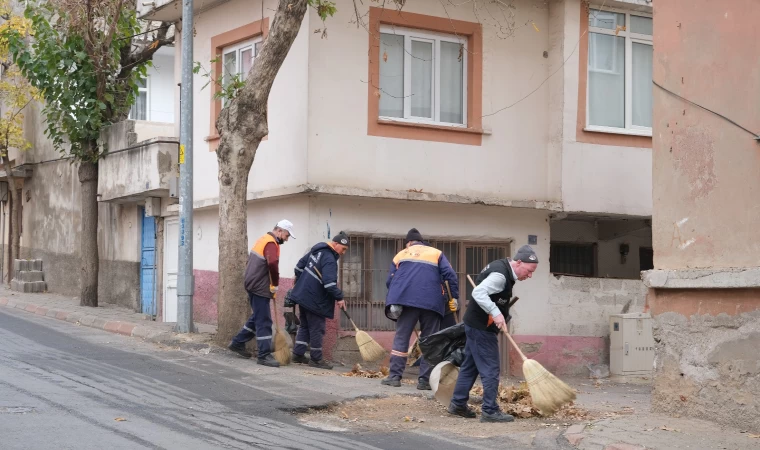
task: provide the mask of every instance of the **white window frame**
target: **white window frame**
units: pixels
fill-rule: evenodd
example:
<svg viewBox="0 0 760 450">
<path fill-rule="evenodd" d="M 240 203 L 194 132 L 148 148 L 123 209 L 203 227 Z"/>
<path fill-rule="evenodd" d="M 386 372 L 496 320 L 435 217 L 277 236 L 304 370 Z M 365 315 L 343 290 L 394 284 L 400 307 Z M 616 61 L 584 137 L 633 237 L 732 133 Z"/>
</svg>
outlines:
<svg viewBox="0 0 760 450">
<path fill-rule="evenodd" d="M 652 136 L 652 128 L 632 125 L 632 74 L 632 55 L 633 43 L 653 45 L 653 36 L 629 32 L 631 25 L 631 16 L 636 16 L 652 18 L 652 14 L 635 11 L 604 7 L 603 12 L 621 13 L 625 15 L 625 30 L 621 30 L 617 33 L 613 30 L 588 26 L 589 40 L 591 33 L 596 33 L 625 38 L 625 93 L 624 97 L 625 105 L 624 115 L 625 119 L 625 128 L 590 125 L 589 86 L 589 78 L 588 73 L 592 71 L 587 61 L 586 98 L 586 106 L 585 131 L 643 136 Z M 599 10 L 597 6 L 591 5 L 590 10 Z M 610 72 L 603 70 L 594 70 L 598 72 Z M 588 22 L 588 16 L 584 19 Z M 588 54 L 591 59 L 590 50 Z"/>
<path fill-rule="evenodd" d="M 150 106 L 151 102 L 150 87 L 149 89 L 150 83 L 150 76 L 148 75 L 145 79 L 145 87 L 138 87 L 138 95 L 144 91 L 146 95 L 146 100 L 145 105 L 146 109 L 145 116 L 145 121 L 151 121 L 150 114 L 151 109 Z M 136 120 L 138 119 L 133 119 L 132 115 L 132 111 L 136 104 L 136 103 L 130 107 L 130 111 L 128 119 L 132 120 Z"/>
<path fill-rule="evenodd" d="M 467 100 L 468 82 L 467 72 L 468 68 L 468 39 L 447 34 L 393 26 L 383 25 L 380 29 L 380 33 L 385 34 L 404 35 L 404 118 L 382 116 L 378 118 L 382 120 L 407 123 L 433 125 L 460 128 L 466 128 L 468 121 L 468 104 Z M 462 96 L 463 124 L 444 122 L 440 121 L 440 56 L 441 42 L 449 42 L 464 46 L 463 55 L 463 89 Z M 433 118 L 416 117 L 411 115 L 411 95 L 407 94 L 411 92 L 411 65 L 412 61 L 411 50 L 412 40 L 433 43 L 432 80 L 433 94 L 431 98 L 431 105 L 433 113 Z"/>
<path fill-rule="evenodd" d="M 231 45 L 223 48 L 221 56 L 222 70 L 222 81 L 226 75 L 226 65 L 224 61 L 225 56 L 232 53 L 236 53 L 236 64 L 235 73 L 240 75 L 242 68 L 242 60 L 241 53 L 246 50 L 251 49 L 253 56 L 253 61 L 258 55 L 257 47 L 263 40 L 261 36 L 245 41 L 240 43 Z M 225 107 L 225 99 L 222 97 L 222 106 Z"/>
</svg>

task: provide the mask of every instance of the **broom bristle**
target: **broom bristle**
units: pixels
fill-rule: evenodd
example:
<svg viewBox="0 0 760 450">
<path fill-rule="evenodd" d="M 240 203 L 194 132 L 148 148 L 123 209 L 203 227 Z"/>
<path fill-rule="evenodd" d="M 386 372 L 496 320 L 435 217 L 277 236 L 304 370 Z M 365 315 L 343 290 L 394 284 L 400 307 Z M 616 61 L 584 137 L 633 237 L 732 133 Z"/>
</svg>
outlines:
<svg viewBox="0 0 760 450">
<path fill-rule="evenodd" d="M 534 405 L 544 417 L 553 414 L 562 406 L 575 400 L 576 396 L 575 391 L 562 381 L 545 369 L 541 364 L 534 360 L 528 359 L 523 362 L 523 373 L 529 388 Z"/>
<path fill-rule="evenodd" d="M 273 343 L 274 347 L 272 354 L 277 361 L 282 365 L 289 365 L 291 361 L 291 349 L 290 336 L 285 333 L 284 330 L 278 328 L 275 334 Z"/>
<path fill-rule="evenodd" d="M 361 356 L 364 361 L 372 362 L 381 359 L 385 354 L 385 349 L 379 344 L 367 333 L 363 331 L 356 331 L 356 340 Z"/>
</svg>

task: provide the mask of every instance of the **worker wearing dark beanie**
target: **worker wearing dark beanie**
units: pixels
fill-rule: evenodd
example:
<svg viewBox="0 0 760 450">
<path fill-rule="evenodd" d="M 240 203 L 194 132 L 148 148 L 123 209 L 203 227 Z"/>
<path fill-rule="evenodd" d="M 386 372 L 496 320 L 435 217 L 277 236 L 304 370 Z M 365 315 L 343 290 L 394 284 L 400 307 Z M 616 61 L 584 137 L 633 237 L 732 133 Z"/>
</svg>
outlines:
<svg viewBox="0 0 760 450">
<path fill-rule="evenodd" d="M 402 375 L 407 364 L 409 341 L 418 321 L 421 329 L 421 338 L 438 332 L 449 301 L 448 295 L 444 296 L 443 282 L 448 280 L 453 298 L 459 296 L 457 275 L 444 254 L 439 250 L 424 244 L 424 238 L 416 228 L 412 228 L 407 234 L 405 241 L 406 248 L 397 254 L 392 261 L 386 285 L 388 289 L 386 300 L 386 317 L 397 322 L 390 360 L 390 372 L 387 378 L 381 384 L 400 388 Z M 429 378 L 432 367 L 423 359 L 421 363 L 417 389 L 422 390 L 430 390 Z"/>
</svg>

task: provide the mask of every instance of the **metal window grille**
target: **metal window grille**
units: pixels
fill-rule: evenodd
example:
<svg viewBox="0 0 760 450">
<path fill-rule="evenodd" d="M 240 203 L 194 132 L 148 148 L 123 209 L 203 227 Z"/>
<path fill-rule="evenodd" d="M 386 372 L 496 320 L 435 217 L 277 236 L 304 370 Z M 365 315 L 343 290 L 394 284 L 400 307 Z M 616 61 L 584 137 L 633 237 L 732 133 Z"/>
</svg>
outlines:
<svg viewBox="0 0 760 450">
<path fill-rule="evenodd" d="M 645 247 L 639 247 L 639 253 L 640 271 L 650 270 L 654 269 L 653 260 L 653 249 Z"/>
<path fill-rule="evenodd" d="M 550 247 L 550 271 L 555 274 L 569 275 L 589 277 L 596 277 L 597 269 L 597 245 L 594 243 L 567 243 L 551 242 Z"/>
</svg>

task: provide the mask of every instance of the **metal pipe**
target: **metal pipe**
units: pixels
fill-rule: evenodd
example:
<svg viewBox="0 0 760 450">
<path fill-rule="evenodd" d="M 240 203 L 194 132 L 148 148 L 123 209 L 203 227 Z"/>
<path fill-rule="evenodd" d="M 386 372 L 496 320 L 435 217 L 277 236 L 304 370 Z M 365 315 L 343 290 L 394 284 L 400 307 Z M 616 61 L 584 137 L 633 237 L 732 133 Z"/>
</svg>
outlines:
<svg viewBox="0 0 760 450">
<path fill-rule="evenodd" d="M 193 316 L 193 301 L 194 287 L 193 262 L 193 122 L 193 0 L 183 0 L 181 42 L 180 142 L 179 160 L 180 166 L 179 207 L 179 243 L 177 292 L 178 302 L 176 331 L 180 333 L 194 333 Z"/>
</svg>

